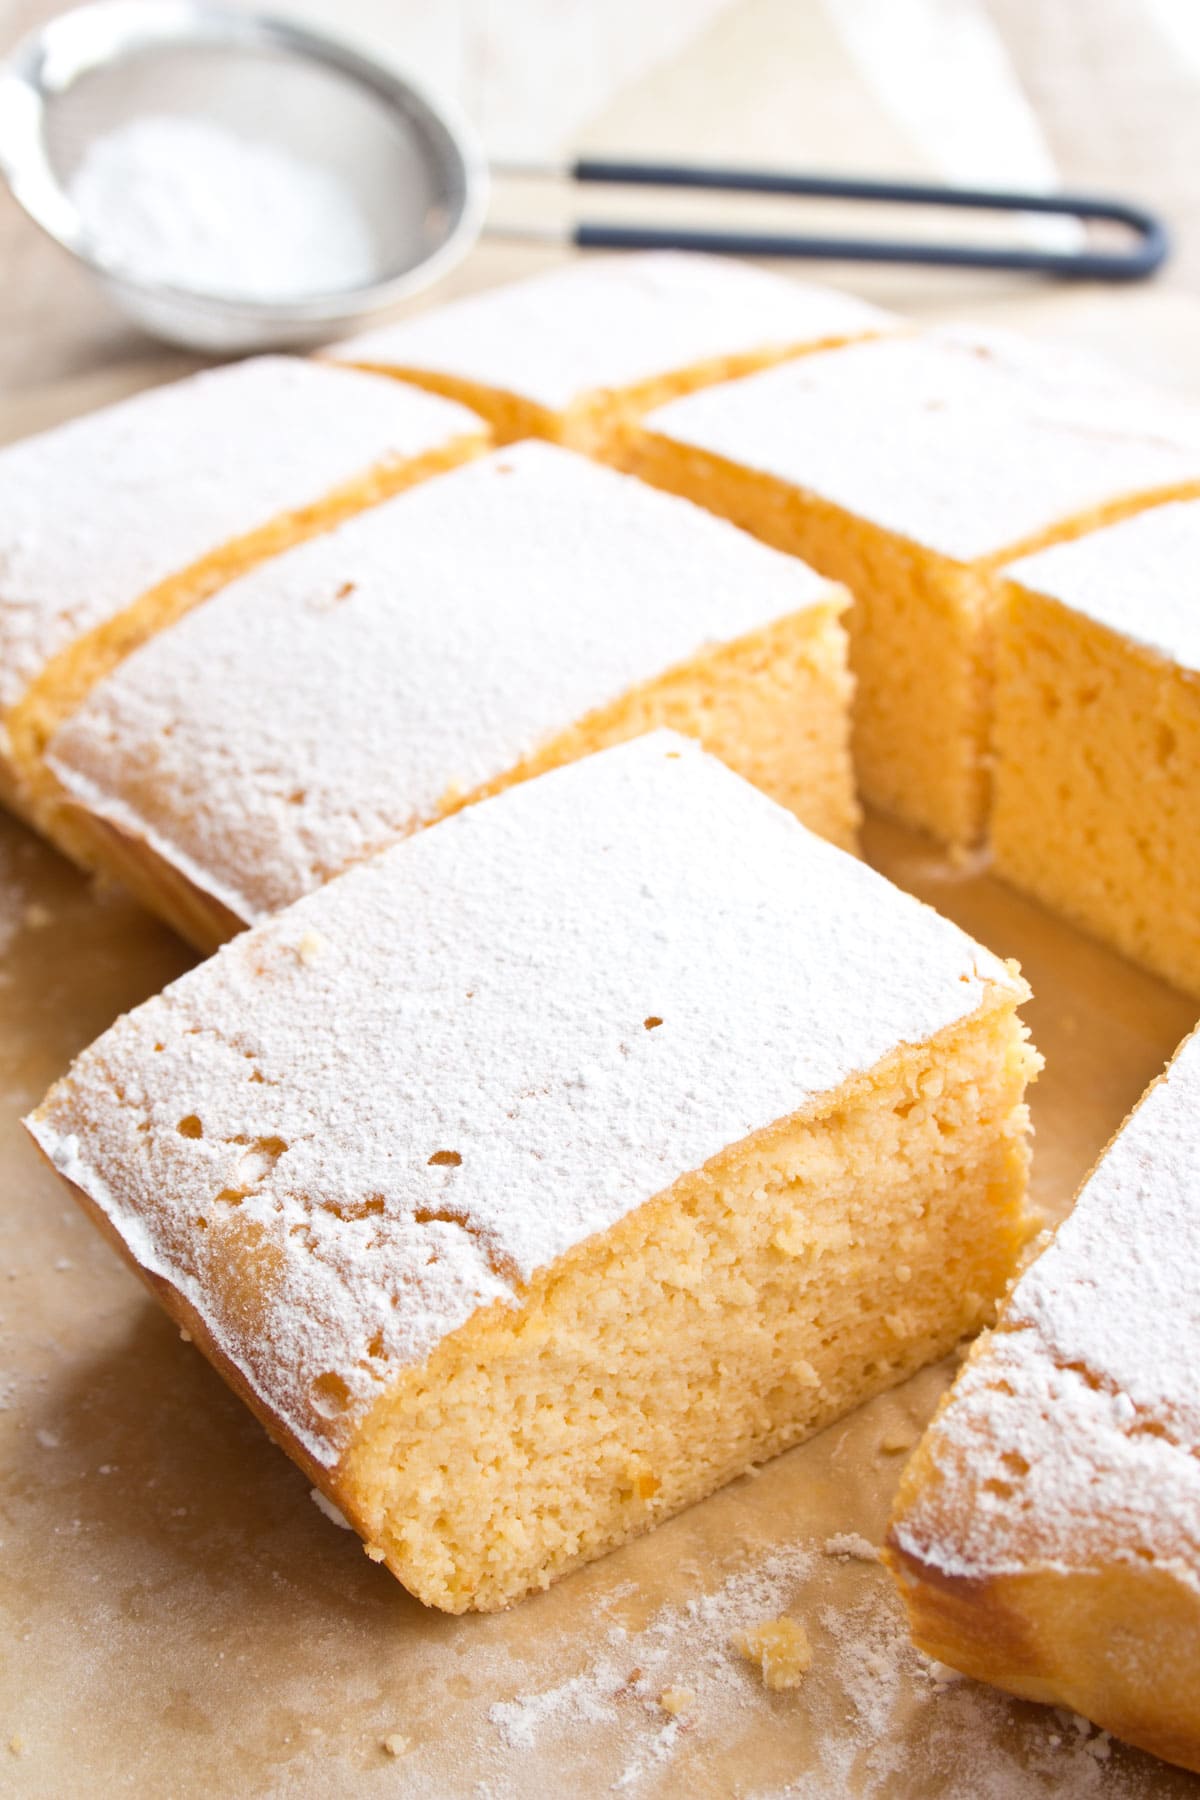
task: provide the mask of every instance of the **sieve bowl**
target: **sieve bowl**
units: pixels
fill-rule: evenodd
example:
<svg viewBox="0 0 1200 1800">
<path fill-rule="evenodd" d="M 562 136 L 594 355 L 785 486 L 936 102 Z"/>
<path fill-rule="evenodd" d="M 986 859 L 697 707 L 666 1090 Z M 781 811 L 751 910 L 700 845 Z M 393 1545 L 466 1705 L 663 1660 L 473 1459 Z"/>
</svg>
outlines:
<svg viewBox="0 0 1200 1800">
<path fill-rule="evenodd" d="M 371 322 L 434 281 L 467 252 L 482 227 L 488 184 L 486 163 L 471 131 L 440 98 L 436 102 L 408 77 L 349 42 L 281 18 L 186 0 L 98 0 L 58 16 L 20 44 L 0 69 L 0 167 L 16 199 L 39 226 L 90 269 L 116 304 L 150 333 L 190 348 L 222 354 L 319 343 Z M 73 174 L 92 141 L 117 127 L 150 114 L 203 119 L 323 167 L 338 178 L 357 202 L 371 232 L 379 272 L 368 284 L 276 300 L 199 292 L 142 277 L 91 234 L 69 192 Z"/>
</svg>

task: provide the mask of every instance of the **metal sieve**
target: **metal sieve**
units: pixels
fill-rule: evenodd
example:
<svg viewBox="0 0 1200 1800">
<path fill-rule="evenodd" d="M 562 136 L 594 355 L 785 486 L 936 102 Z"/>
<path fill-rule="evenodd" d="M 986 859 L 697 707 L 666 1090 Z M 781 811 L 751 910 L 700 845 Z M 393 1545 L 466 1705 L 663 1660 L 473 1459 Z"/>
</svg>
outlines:
<svg viewBox="0 0 1200 1800">
<path fill-rule="evenodd" d="M 87 264 L 126 312 L 156 336 L 219 353 L 325 341 L 374 318 L 429 284 L 464 254 L 481 230 L 488 186 L 486 164 L 469 127 L 409 80 L 349 44 L 285 20 L 184 0 L 101 0 L 58 16 L 20 45 L 0 71 L 0 165 L 22 207 L 57 241 Z M 91 239 L 68 190 L 73 172 L 93 139 L 147 112 L 201 117 L 329 168 L 354 195 L 371 230 L 378 259 L 378 274 L 369 286 L 290 299 L 250 300 L 203 294 L 139 278 Z"/>
<path fill-rule="evenodd" d="M 0 71 L 0 166 L 19 202 L 48 233 L 90 267 L 125 311 L 157 336 L 212 352 L 323 342 L 364 324 L 430 284 L 463 256 L 484 228 L 489 171 L 467 123 L 374 55 L 290 21 L 190 0 L 97 0 L 53 20 L 20 45 Z M 296 299 L 249 300 L 201 293 L 140 278 L 90 236 L 68 191 L 73 171 L 95 137 L 148 112 L 198 116 L 327 168 L 351 190 L 374 236 L 379 274 L 369 285 Z M 556 226 L 490 224 L 495 235 L 588 248 L 674 248 L 765 257 L 998 269 L 1111 281 L 1141 280 L 1158 269 L 1170 250 L 1162 220 L 1145 209 L 1110 196 L 1009 192 L 821 174 L 583 157 L 563 165 L 509 170 L 582 184 L 692 189 L 916 207 L 1074 221 L 1069 248 L 976 242 L 575 221 Z M 1127 248 L 1090 244 L 1088 226 L 1113 224 L 1132 239 Z"/>
</svg>

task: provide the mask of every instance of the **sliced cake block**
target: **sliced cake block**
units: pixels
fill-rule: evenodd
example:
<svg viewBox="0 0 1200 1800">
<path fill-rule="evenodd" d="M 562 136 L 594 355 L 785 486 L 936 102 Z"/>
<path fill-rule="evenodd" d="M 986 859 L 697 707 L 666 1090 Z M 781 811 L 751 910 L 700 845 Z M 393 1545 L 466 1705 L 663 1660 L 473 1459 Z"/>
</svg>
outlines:
<svg viewBox="0 0 1200 1800">
<path fill-rule="evenodd" d="M 1179 986 L 1200 998 L 1200 842 L 1196 831 L 1200 775 L 1200 501 L 1170 504 L 1021 561 L 1011 568 L 1001 626 L 995 706 L 994 802 L 991 829 L 994 863 L 1005 878 Z"/>
<path fill-rule="evenodd" d="M 980 837 L 987 813 L 989 701 L 1000 567 L 1021 551 L 1082 531 L 1154 501 L 1200 491 L 1200 416 L 1089 359 L 1008 336 L 946 329 L 921 338 L 898 338 L 810 357 L 675 402 L 653 414 L 633 435 L 629 462 L 644 477 L 705 504 L 851 587 L 856 601 L 851 623 L 852 661 L 858 680 L 854 749 L 861 787 L 869 801 L 954 845 L 969 845 Z"/>
<path fill-rule="evenodd" d="M 367 1544 L 420 1599 L 451 1611 L 498 1608 L 646 1529 L 939 1356 L 990 1312 L 1025 1235 L 1025 1084 L 1035 1062 L 1015 1009 L 1027 992 L 1017 973 L 676 734 L 658 732 L 533 780 L 419 832 L 244 935 L 117 1024 L 83 1055 L 27 1123 L 100 1226 Z"/>
<path fill-rule="evenodd" d="M 1016 1287 L 995 1331 L 981 1338 L 903 1476 L 886 1552 L 920 1646 L 949 1664 L 1027 1698 L 1067 1706 L 1142 1748 L 1200 1772 L 1200 1400 L 1195 1379 L 1200 1350 L 1200 1038 L 1193 1035 L 1150 1089 L 1085 1183 L 1071 1215 Z"/>
<path fill-rule="evenodd" d="M 329 356 L 409 380 L 468 404 L 490 422 L 501 442 L 538 435 L 591 451 L 604 447 L 631 418 L 680 394 L 796 354 L 893 329 L 899 322 L 879 309 L 836 290 L 795 282 L 729 259 L 667 252 L 577 261 L 525 281 L 473 295 L 334 346 Z"/>
<path fill-rule="evenodd" d="M 465 410 L 396 383 L 297 359 L 266 357 L 211 371 L 135 397 L 0 451 L 0 793 L 36 812 L 42 747 L 62 717 L 127 651 L 244 569 L 425 476 L 486 447 L 486 428 Z"/>
<path fill-rule="evenodd" d="M 692 734 L 823 834 L 851 847 L 858 818 L 850 762 L 844 590 L 699 509 L 561 448 L 529 441 L 439 477 L 260 568 L 146 644 L 98 687 L 49 744 L 48 766 L 70 804 L 74 837 L 202 946 L 292 901 L 355 861 L 482 794 L 661 724 Z"/>
</svg>

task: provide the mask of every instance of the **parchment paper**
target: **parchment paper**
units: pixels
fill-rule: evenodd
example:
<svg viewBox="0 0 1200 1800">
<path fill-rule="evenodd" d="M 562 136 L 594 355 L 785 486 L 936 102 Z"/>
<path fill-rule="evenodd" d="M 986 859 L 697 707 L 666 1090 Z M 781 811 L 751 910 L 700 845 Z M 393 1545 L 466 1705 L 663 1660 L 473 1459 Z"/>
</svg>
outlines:
<svg viewBox="0 0 1200 1800">
<path fill-rule="evenodd" d="M 456 1796 L 668 1795 L 953 1797 L 1010 1800 L 1049 1794 L 1156 1799 L 1200 1793 L 1200 1782 L 1110 1742 L 1083 1723 L 932 1672 L 907 1646 L 890 1582 L 865 1549 L 878 1542 L 903 1457 L 953 1370 L 933 1370 L 636 1544 L 505 1615 L 454 1620 L 426 1612 L 311 1503 L 306 1483 L 118 1264 L 35 1157 L 16 1122 L 85 1042 L 188 965 L 188 952 L 129 902 L 97 892 L 15 823 L 0 819 L 0 1791 L 21 1796 Z M 1034 1093 L 1036 1199 L 1058 1214 L 1113 1131 L 1194 1020 L 1194 1005 L 1063 927 L 977 871 L 950 870 L 925 843 L 876 820 L 866 834 L 870 859 L 999 951 L 1021 959 L 1037 995 L 1027 1014 L 1048 1066 Z M 1177 299 L 1163 309 L 1132 299 L 1034 308 L 1048 330 L 1075 319 L 1091 341 L 1136 339 L 1137 357 L 1195 384 L 1195 313 Z M 807 1624 L 815 1665 L 797 1693 L 770 1695 L 729 1643 L 736 1628 L 787 1611 Z M 658 1700 L 672 1686 L 694 1696 L 675 1717 Z"/>
</svg>

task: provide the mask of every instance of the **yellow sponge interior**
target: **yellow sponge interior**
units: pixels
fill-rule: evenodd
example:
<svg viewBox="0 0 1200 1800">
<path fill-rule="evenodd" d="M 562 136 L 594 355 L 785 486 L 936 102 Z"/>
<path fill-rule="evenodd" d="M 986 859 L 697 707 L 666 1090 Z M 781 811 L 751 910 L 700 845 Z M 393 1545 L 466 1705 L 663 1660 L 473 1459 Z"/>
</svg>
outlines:
<svg viewBox="0 0 1200 1800">
<path fill-rule="evenodd" d="M 666 1518 L 940 1356 L 989 1317 L 1027 1237 L 1024 1086 L 1035 1065 L 1010 995 L 924 1045 L 906 1048 L 828 1098 L 810 1116 L 795 1117 L 732 1149 L 537 1276 L 517 1306 L 491 1306 L 445 1340 L 424 1366 L 402 1373 L 365 1419 L 326 1488 L 380 1558 L 423 1601 L 453 1612 L 499 1608 Z"/>
<path fill-rule="evenodd" d="M 995 867 L 1005 878 L 1125 954 L 1200 998 L 1200 920 L 1194 900 L 1200 888 L 1200 838 L 1196 832 L 1195 795 L 1200 789 L 1200 677 L 1044 596 L 1015 585 L 1009 587 L 999 654 L 995 706 L 995 796 L 991 835 Z"/>
<path fill-rule="evenodd" d="M 855 603 L 850 616 L 851 664 L 857 681 L 853 741 L 858 783 L 866 801 L 955 847 L 970 847 L 984 837 L 990 805 L 990 742 L 996 629 L 1003 596 L 1000 566 L 1036 548 L 1082 535 L 1184 490 L 1134 495 L 1061 523 L 1021 543 L 967 563 L 945 557 L 789 483 L 644 429 L 630 429 L 621 441 L 621 464 L 655 485 L 693 500 L 849 587 Z"/>
</svg>

